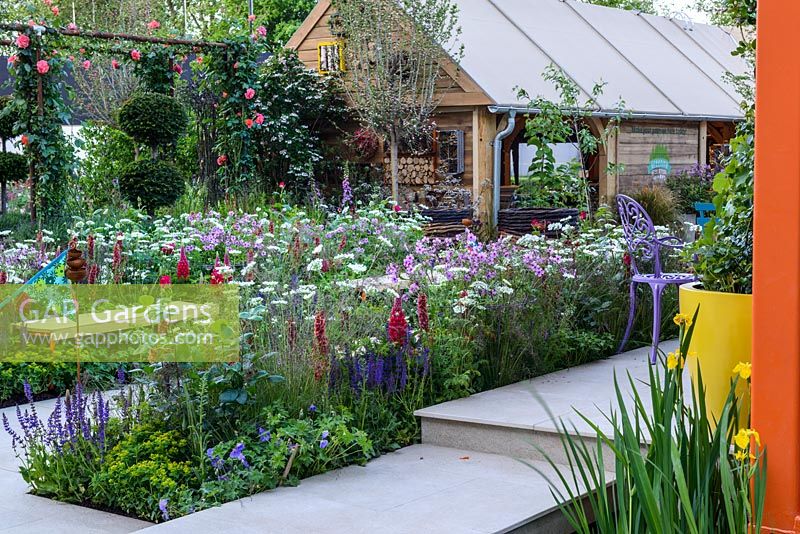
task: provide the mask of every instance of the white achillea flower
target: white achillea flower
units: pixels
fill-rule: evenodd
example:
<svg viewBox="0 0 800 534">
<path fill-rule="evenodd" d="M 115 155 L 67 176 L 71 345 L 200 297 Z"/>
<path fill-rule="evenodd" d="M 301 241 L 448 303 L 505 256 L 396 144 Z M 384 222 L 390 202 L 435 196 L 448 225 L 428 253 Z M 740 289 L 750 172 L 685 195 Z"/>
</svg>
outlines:
<svg viewBox="0 0 800 534">
<path fill-rule="evenodd" d="M 367 268 L 365 265 L 357 263 L 351 263 L 353 264 L 348 264 L 347 267 L 355 273 L 360 274 L 366 272 Z M 320 262 L 321 264 L 321 259 Z"/>
<path fill-rule="evenodd" d="M 315 258 L 309 263 L 306 269 L 309 272 L 318 272 L 322 270 L 323 264 L 323 260 L 319 258 Z"/>
</svg>

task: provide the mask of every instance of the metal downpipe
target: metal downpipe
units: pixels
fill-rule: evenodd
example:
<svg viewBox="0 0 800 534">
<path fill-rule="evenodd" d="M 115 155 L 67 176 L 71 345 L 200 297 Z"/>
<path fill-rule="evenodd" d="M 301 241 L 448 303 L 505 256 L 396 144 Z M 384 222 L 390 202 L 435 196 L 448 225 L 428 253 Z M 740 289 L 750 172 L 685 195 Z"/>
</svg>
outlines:
<svg viewBox="0 0 800 534">
<path fill-rule="evenodd" d="M 508 112 L 508 124 L 506 128 L 497 134 L 494 140 L 493 147 L 493 201 L 492 224 L 493 228 L 497 229 L 499 220 L 500 202 L 502 175 L 502 152 L 503 140 L 509 136 L 514 130 L 516 123 L 516 110 L 510 109 Z"/>
</svg>

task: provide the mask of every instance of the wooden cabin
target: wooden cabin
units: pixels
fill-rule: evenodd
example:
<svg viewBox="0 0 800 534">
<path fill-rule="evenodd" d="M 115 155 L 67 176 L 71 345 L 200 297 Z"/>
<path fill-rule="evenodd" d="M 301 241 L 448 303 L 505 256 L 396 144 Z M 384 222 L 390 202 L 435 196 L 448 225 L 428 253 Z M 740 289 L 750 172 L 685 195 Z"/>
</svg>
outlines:
<svg viewBox="0 0 800 534">
<path fill-rule="evenodd" d="M 554 88 L 540 76 L 553 63 L 578 85 L 583 100 L 588 100 L 595 82 L 606 83 L 589 123 L 593 130 L 602 130 L 622 99 L 627 117 L 599 153 L 590 178 L 596 189 L 598 202 L 611 202 L 616 194 L 631 192 L 698 164 L 706 164 L 726 146 L 742 116 L 735 87 L 726 81 L 726 73 L 744 74 L 748 67 L 742 59 L 731 55 L 739 40 L 731 30 L 662 17 L 592 5 L 573 0 L 457 0 L 464 55 L 459 65 L 448 59 L 441 63 L 440 100 L 434 119 L 438 136 L 429 154 L 401 154 L 401 183 L 403 200 L 431 204 L 431 191 L 438 191 L 433 203 L 454 208 L 472 207 L 478 220 L 496 222 L 500 205 L 526 168 L 520 154 L 524 153 L 526 115 L 532 112 L 518 97 L 518 88 L 523 88 L 531 95 L 558 101 Z M 309 68 L 325 74 L 342 66 L 341 42 L 330 32 L 329 21 L 336 8 L 329 0 L 321 0 L 287 44 Z M 607 173 L 608 163 L 618 164 L 614 173 Z"/>
</svg>

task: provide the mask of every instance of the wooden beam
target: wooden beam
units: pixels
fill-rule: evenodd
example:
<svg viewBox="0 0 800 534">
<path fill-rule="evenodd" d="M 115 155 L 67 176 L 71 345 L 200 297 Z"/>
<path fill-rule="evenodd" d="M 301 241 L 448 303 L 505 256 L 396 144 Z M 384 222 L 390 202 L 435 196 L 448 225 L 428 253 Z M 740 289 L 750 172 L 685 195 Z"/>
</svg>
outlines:
<svg viewBox="0 0 800 534">
<path fill-rule="evenodd" d="M 453 107 L 454 106 L 487 106 L 493 104 L 493 101 L 488 98 L 485 94 L 479 93 L 445 93 L 439 103 L 439 106 Z"/>
<path fill-rule="evenodd" d="M 768 455 L 767 487 L 763 532 L 800 532 L 800 55 L 795 53 L 797 28 L 800 24 L 800 1 L 760 0 L 758 7 L 757 36 L 757 64 L 755 164 L 754 241 L 752 388 L 752 427 L 759 432 Z"/>
<path fill-rule="evenodd" d="M 300 26 L 295 32 L 284 47 L 288 49 L 296 50 L 309 34 L 331 6 L 330 0 L 320 0 L 312 10 Z"/>
<path fill-rule="evenodd" d="M 60 34 L 66 36 L 91 38 L 95 39 L 140 42 L 156 44 L 164 44 L 194 47 L 210 47 L 227 48 L 227 44 L 218 42 L 202 41 L 197 41 L 185 39 L 169 38 L 162 38 L 158 37 L 87 30 L 71 30 L 64 28 L 51 28 L 56 30 Z M 0 30 L 23 32 L 30 27 L 26 25 L 17 23 L 0 23 Z"/>
</svg>

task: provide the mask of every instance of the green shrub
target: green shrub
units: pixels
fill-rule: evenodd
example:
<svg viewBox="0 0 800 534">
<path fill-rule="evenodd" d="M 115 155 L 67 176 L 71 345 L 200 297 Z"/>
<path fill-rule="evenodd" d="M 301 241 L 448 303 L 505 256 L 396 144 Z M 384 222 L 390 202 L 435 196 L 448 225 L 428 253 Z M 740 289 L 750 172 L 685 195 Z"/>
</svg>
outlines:
<svg viewBox="0 0 800 534">
<path fill-rule="evenodd" d="M 657 186 L 646 187 L 631 195 L 647 212 L 650 216 L 654 225 L 661 226 L 674 226 L 678 220 L 678 207 L 675 197 L 670 190 L 664 187 L 655 185 Z"/>
<path fill-rule="evenodd" d="M 12 104 L 13 100 L 10 96 L 5 96 L 0 98 L 0 141 L 14 137 L 13 129 L 15 124 L 19 119 L 20 115 L 16 108 Z"/>
<path fill-rule="evenodd" d="M 159 507 L 159 500 L 187 491 L 192 477 L 192 466 L 187 456 L 187 440 L 177 431 L 162 431 L 146 425 L 135 428 L 108 451 L 103 464 L 103 469 L 92 478 L 91 486 L 95 504 L 103 505 L 138 517 L 155 520 L 162 516 Z"/>
<path fill-rule="evenodd" d="M 680 213 L 691 214 L 695 212 L 694 204 L 697 202 L 710 203 L 713 196 L 712 182 L 713 183 L 714 172 L 711 166 L 706 166 L 696 165 L 690 169 L 679 174 L 668 177 L 665 184 L 675 197 Z"/>
<path fill-rule="evenodd" d="M 26 158 L 19 154 L 7 152 L 0 152 L 0 183 L 7 183 L 23 181 L 27 178 L 28 172 L 28 166 Z"/>
<path fill-rule="evenodd" d="M 188 119 L 185 109 L 176 99 L 169 96 L 153 93 L 142 93 L 131 98 L 120 108 L 118 117 L 121 130 L 137 141 L 153 148 L 164 145 L 175 145 L 178 139 L 187 127 Z"/>
<path fill-rule="evenodd" d="M 175 167 L 166 163 L 148 160 L 141 160 L 128 165 L 120 175 L 119 182 L 122 195 L 131 202 L 139 205 L 152 215 L 156 209 L 174 204 L 183 193 L 185 189 L 185 181 Z"/>
</svg>

